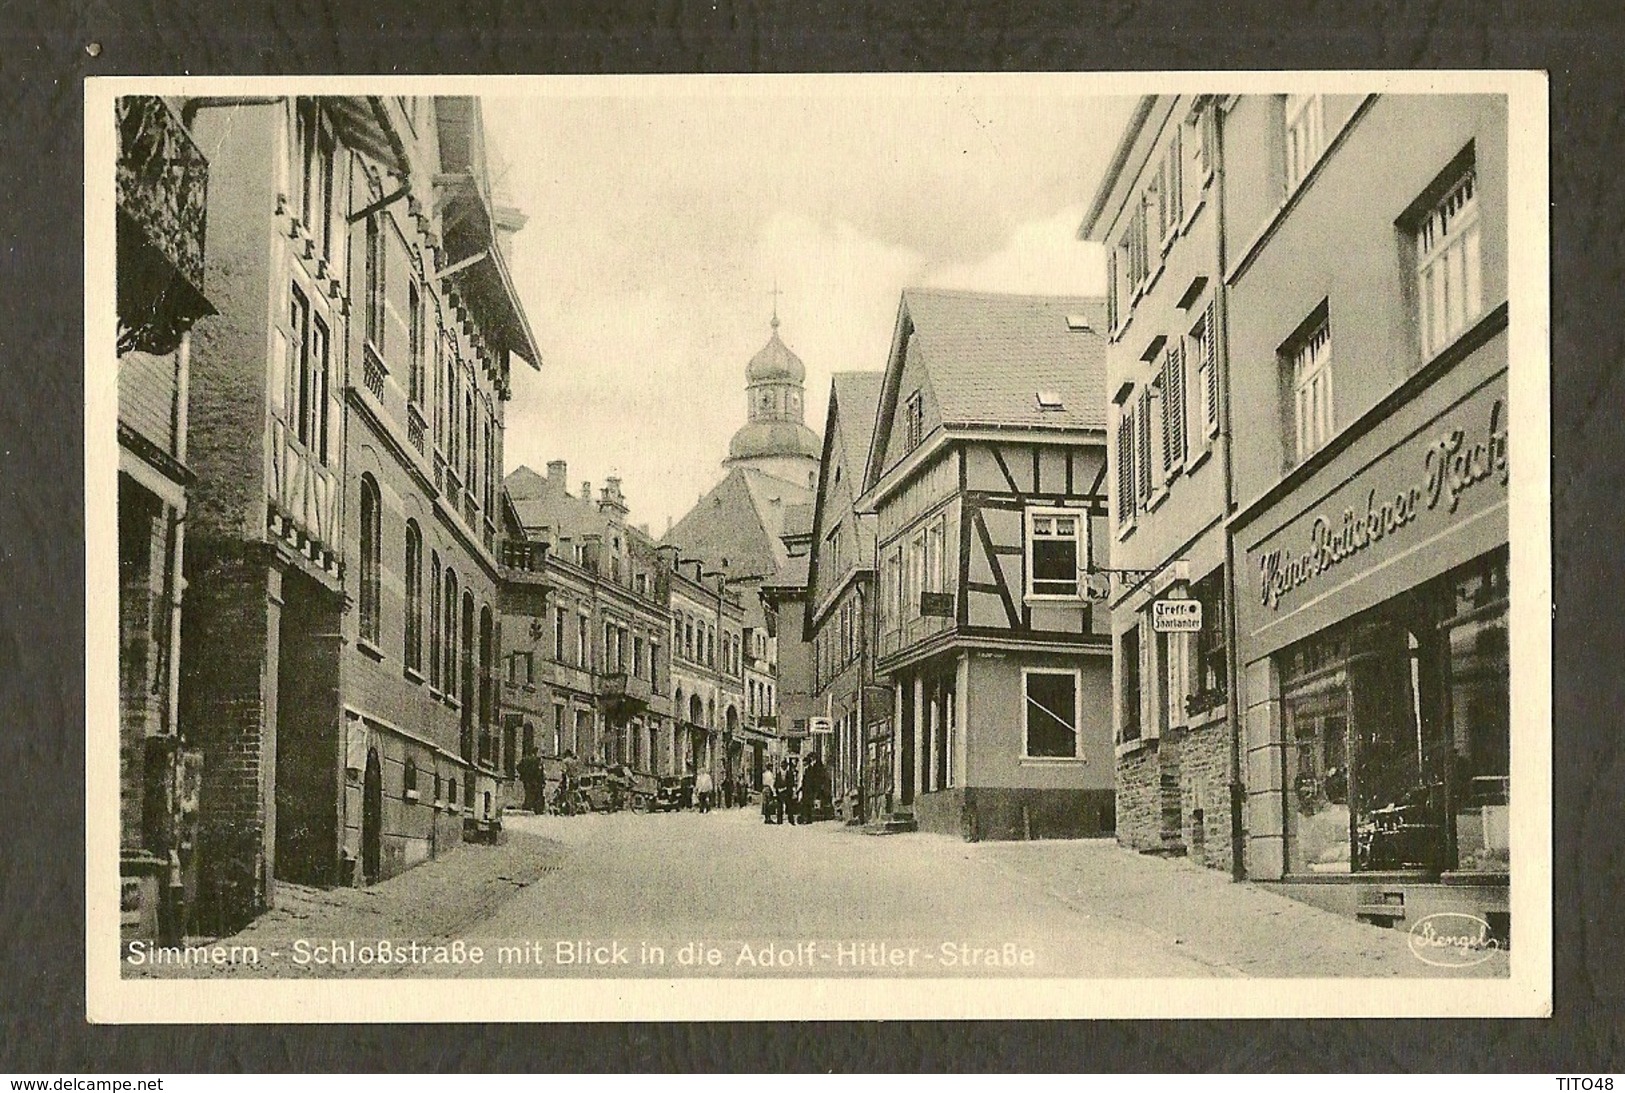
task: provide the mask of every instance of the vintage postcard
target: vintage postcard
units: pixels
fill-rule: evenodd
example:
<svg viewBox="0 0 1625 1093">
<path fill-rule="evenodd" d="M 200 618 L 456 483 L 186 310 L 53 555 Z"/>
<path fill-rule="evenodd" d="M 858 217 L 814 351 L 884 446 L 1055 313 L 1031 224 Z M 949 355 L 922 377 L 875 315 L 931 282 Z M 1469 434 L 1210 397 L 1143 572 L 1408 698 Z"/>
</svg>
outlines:
<svg viewBox="0 0 1625 1093">
<path fill-rule="evenodd" d="M 1549 349 L 1546 78 L 1535 72 L 1132 74 L 89 80 L 86 86 L 88 1014 L 95 1022 L 1305 1016 L 1539 1016 L 1551 1013 Z"/>
</svg>

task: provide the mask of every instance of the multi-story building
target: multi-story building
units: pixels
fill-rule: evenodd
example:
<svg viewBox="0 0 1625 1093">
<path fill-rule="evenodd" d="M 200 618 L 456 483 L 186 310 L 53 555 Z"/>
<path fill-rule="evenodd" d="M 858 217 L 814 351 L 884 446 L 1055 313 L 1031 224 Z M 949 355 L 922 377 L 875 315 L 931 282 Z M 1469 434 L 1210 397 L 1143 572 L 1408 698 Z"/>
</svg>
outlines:
<svg viewBox="0 0 1625 1093">
<path fill-rule="evenodd" d="M 566 461 L 549 462 L 546 476 L 520 466 L 503 483 L 508 513 L 505 531 L 501 604 L 505 659 L 502 687 L 504 774 L 511 790 L 519 759 L 534 752 L 555 784 L 560 773 L 556 761 L 568 751 L 588 766 L 624 765 L 641 774 L 672 774 L 672 721 L 668 599 L 669 577 L 647 532 L 626 522 L 629 511 L 618 477 L 608 478 L 595 502 L 590 483 L 583 482 L 578 494 L 569 493 Z"/>
<path fill-rule="evenodd" d="M 1223 102 L 1218 186 L 1222 194 L 1231 402 L 1234 407 L 1236 626 L 1246 770 L 1246 869 L 1254 880 L 1281 881 L 1285 891 L 1379 921 L 1409 925 L 1434 910 L 1469 911 L 1504 935 L 1508 925 L 1510 725 L 1508 639 L 1508 113 L 1503 95 L 1246 95 Z"/>
<path fill-rule="evenodd" d="M 669 601 L 671 636 L 672 709 L 678 725 L 673 744 L 672 769 L 686 776 L 709 770 L 718 793 L 729 779 L 758 785 L 767 735 L 745 720 L 745 611 L 740 592 L 730 587 L 725 574 L 707 569 L 700 559 L 683 558 L 670 546 L 661 549 L 669 567 Z"/>
<path fill-rule="evenodd" d="M 819 438 L 804 424 L 805 365 L 779 336 L 779 321 L 775 311 L 770 339 L 746 366 L 747 421 L 732 437 L 722 479 L 662 537 L 664 543 L 726 576 L 729 586 L 746 602 L 747 625 L 771 643 L 771 654 L 757 657 L 756 672 L 770 662 L 773 674 L 769 717 L 778 737 L 770 751 L 798 750 L 807 742 L 814 714 L 810 635 L 802 633 L 808 554 L 812 528 L 812 504 L 820 451 Z"/>
<path fill-rule="evenodd" d="M 154 95 L 116 99 L 119 145 L 116 178 L 120 704 L 120 859 L 125 937 L 176 939 L 184 929 L 188 903 L 195 896 L 197 796 L 202 757 L 178 716 L 178 670 L 184 544 L 189 482 L 193 481 L 187 450 L 191 330 L 215 311 L 204 292 L 208 163 L 174 105 Z"/>
<path fill-rule="evenodd" d="M 196 727 L 204 757 L 201 805 L 202 896 L 214 931 L 240 923 L 270 903 L 276 877 L 323 885 L 373 881 L 492 828 L 497 819 L 500 746 L 496 730 L 496 502 L 511 357 L 536 365 L 540 358 L 506 270 L 506 234 L 524 221 L 497 207 L 488 188 L 479 104 L 472 98 L 352 97 L 206 98 L 187 103 L 198 142 L 211 157 L 209 278 L 222 316 L 193 346 L 191 462 L 196 472 L 186 565 L 192 605 L 183 627 L 182 719 Z"/>
<path fill-rule="evenodd" d="M 879 597 L 875 671 L 895 688 L 893 706 L 895 803 L 923 826 L 976 839 L 1100 833 L 1113 829 L 1110 620 L 1089 598 L 1088 571 L 1104 559 L 1107 522 L 1104 318 L 1098 301 L 909 289 L 902 296 L 857 509 L 876 515 Z"/>
<path fill-rule="evenodd" d="M 862 821 L 881 814 L 891 791 L 891 694 L 875 683 L 873 635 L 875 612 L 874 566 L 875 560 L 874 516 L 860 514 L 855 505 L 862 483 L 883 377 L 879 372 L 840 372 L 832 377 L 814 516 L 803 627 L 812 637 L 814 652 L 814 703 L 831 721 L 833 746 L 830 767 L 833 794 L 844 819 Z"/>
<path fill-rule="evenodd" d="M 1110 579 L 1100 581 L 1113 620 L 1118 839 L 1137 849 L 1185 853 L 1215 868 L 1231 868 L 1233 754 L 1228 704 L 1225 608 L 1229 456 L 1223 418 L 1226 378 L 1218 333 L 1222 328 L 1220 205 L 1216 189 L 1216 104 L 1210 95 L 1147 96 L 1138 103 L 1081 228 L 1081 237 L 1107 246 L 1109 289 L 1106 389 L 1110 402 Z M 1158 605 L 1172 599 L 1195 599 L 1201 607 L 1195 632 L 1158 629 L 1174 624 Z"/>
</svg>

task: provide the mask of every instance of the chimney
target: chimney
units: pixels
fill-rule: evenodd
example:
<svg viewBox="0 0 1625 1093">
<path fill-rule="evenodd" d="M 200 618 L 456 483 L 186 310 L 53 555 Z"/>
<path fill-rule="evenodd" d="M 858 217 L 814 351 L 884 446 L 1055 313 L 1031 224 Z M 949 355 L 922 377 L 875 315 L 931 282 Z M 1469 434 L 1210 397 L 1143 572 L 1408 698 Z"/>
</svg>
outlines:
<svg viewBox="0 0 1625 1093">
<path fill-rule="evenodd" d="M 579 497 L 583 500 L 590 502 L 592 501 L 592 489 L 590 480 L 584 480 L 581 484 Z"/>
<path fill-rule="evenodd" d="M 567 489 L 567 462 L 561 459 L 548 462 L 546 476 L 550 483 L 558 483 L 562 488 Z"/>
<path fill-rule="evenodd" d="M 611 476 L 606 479 L 606 483 L 601 492 L 598 509 L 603 513 L 616 515 L 623 519 L 630 512 L 621 491 L 621 479 L 617 476 Z"/>
</svg>

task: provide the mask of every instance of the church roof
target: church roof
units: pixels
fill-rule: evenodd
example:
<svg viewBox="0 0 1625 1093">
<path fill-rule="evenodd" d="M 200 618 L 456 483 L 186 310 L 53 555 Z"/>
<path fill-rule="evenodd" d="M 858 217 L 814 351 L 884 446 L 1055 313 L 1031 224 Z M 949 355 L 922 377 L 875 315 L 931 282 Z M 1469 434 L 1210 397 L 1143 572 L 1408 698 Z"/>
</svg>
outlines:
<svg viewBox="0 0 1625 1093">
<path fill-rule="evenodd" d="M 785 345 L 778 333 L 779 322 L 776 315 L 772 322 L 772 334 L 767 344 L 752 358 L 747 367 L 747 384 L 782 381 L 800 384 L 805 381 L 806 368 L 799 357 Z"/>
<path fill-rule="evenodd" d="M 781 539 L 788 510 L 812 501 L 810 489 L 751 468 L 735 467 L 666 533 L 662 542 L 679 547 L 683 554 L 726 569 L 732 578 L 773 577 L 791 561 Z"/>
<path fill-rule="evenodd" d="M 729 460 L 735 460 L 777 456 L 806 456 L 816 461 L 820 457 L 821 445 L 818 437 L 802 422 L 786 420 L 749 421 L 736 432 L 729 445 Z"/>
</svg>

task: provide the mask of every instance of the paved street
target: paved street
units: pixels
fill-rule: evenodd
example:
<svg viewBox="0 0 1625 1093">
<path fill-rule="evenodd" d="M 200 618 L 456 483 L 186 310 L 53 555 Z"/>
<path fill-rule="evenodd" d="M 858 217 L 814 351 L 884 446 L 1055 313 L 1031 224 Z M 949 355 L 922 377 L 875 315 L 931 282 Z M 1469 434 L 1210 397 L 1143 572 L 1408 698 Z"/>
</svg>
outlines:
<svg viewBox="0 0 1625 1093">
<path fill-rule="evenodd" d="M 1434 968 L 1411 955 L 1403 933 L 1360 924 L 1178 860 L 1150 858 L 1123 850 L 1110 840 L 970 843 L 925 833 L 876 838 L 836 824 L 764 826 L 754 810 L 646 815 L 627 813 L 567 817 L 510 815 L 502 847 L 468 846 L 369 889 L 325 891 L 282 886 L 278 908 L 226 943 L 257 946 L 259 962 L 202 967 L 127 967 L 135 975 L 315 976 L 392 974 L 497 976 L 1030 975 L 1074 977 L 1216 977 L 1505 975 L 1506 954 L 1466 969 Z M 429 952 L 483 950 L 480 964 L 420 958 L 379 963 L 341 947 L 347 938 L 359 945 L 420 943 Z M 299 942 L 317 958 L 294 960 Z"/>
</svg>

